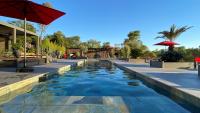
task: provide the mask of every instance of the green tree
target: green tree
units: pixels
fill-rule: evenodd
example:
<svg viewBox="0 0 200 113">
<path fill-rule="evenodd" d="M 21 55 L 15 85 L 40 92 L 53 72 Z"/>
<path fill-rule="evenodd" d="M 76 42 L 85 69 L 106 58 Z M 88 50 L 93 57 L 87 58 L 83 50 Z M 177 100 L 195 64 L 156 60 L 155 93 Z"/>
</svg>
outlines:
<svg viewBox="0 0 200 113">
<path fill-rule="evenodd" d="M 121 53 L 122 58 L 129 58 L 130 56 L 131 50 L 129 46 L 127 45 L 125 45 L 124 48 L 123 47 L 120 51 L 120 55 Z"/>
<path fill-rule="evenodd" d="M 46 50 L 47 54 L 48 53 L 51 46 L 51 42 L 50 42 L 49 38 L 47 38 L 43 40 L 42 43 L 42 48 Z"/>
<path fill-rule="evenodd" d="M 100 43 L 102 42 L 92 39 L 91 39 L 87 41 L 88 48 L 100 48 L 101 47 Z"/>
<path fill-rule="evenodd" d="M 17 20 L 15 21 L 9 21 L 8 23 L 13 25 L 24 29 L 24 21 L 22 20 Z M 29 22 L 26 23 L 27 30 L 32 32 L 36 33 L 36 29 L 33 24 L 32 24 Z"/>
<path fill-rule="evenodd" d="M 88 49 L 87 43 L 86 42 L 82 42 L 84 43 L 81 43 L 79 47 L 80 47 L 81 52 L 81 56 L 85 56 L 85 53 L 87 53 Z"/>
<path fill-rule="evenodd" d="M 38 24 L 38 30 L 40 38 L 42 38 L 45 32 L 46 32 L 47 26 L 47 25 L 42 24 Z M 46 2 L 41 5 L 51 8 L 53 8 L 52 4 L 48 2 Z"/>
<path fill-rule="evenodd" d="M 107 48 L 110 47 L 110 42 L 104 42 L 102 46 L 103 48 Z"/>
<path fill-rule="evenodd" d="M 141 56 L 143 55 L 141 54 L 143 54 L 141 49 L 133 49 L 132 48 L 131 53 L 132 58 L 137 58 Z"/>
<path fill-rule="evenodd" d="M 41 5 L 51 8 L 53 8 L 52 4 L 48 2 L 46 2 Z"/>
<path fill-rule="evenodd" d="M 148 47 L 144 45 L 140 39 L 140 31 L 136 30 L 137 31 L 133 31 L 128 34 L 128 38 L 124 40 L 124 45 L 125 45 L 129 46 L 132 52 L 131 51 L 131 55 L 134 59 L 136 56 L 138 57 L 142 55 L 145 51 L 148 51 Z M 140 54 L 138 54 L 138 51 L 139 51 Z M 137 52 L 137 53 L 133 53 L 133 52 Z"/>
<path fill-rule="evenodd" d="M 68 48 L 79 48 L 80 42 L 81 44 L 80 37 L 78 36 L 71 36 L 73 37 L 69 37 L 65 38 L 65 47 Z"/>
<path fill-rule="evenodd" d="M 139 40 L 140 36 L 140 31 L 136 30 L 138 31 L 133 31 L 128 34 L 129 40 Z"/>
<path fill-rule="evenodd" d="M 51 42 L 55 43 L 60 46 L 64 46 L 65 44 L 64 45 L 65 41 L 65 37 L 64 34 L 60 31 L 55 32 L 53 35 L 48 35 L 47 38 L 49 38 Z"/>
<path fill-rule="evenodd" d="M 181 34 L 185 32 L 192 27 L 185 26 L 178 28 L 177 29 L 176 25 L 172 25 L 169 31 L 166 30 L 158 33 L 158 34 L 162 35 L 155 38 L 162 38 L 166 40 L 173 41 L 178 38 Z M 169 51 L 173 51 L 174 47 L 175 46 L 169 46 Z"/>
<path fill-rule="evenodd" d="M 143 54 L 143 57 L 146 58 L 156 58 L 156 54 L 153 52 L 149 51 L 145 51 Z"/>
<path fill-rule="evenodd" d="M 39 41 L 39 45 L 40 45 L 43 38 L 43 36 L 45 33 L 48 26 L 43 24 L 38 24 L 38 29 L 39 39 L 40 37 Z M 52 4 L 48 2 L 46 2 L 41 5 L 51 8 L 53 8 Z M 40 50 L 39 49 L 39 51 L 40 51 Z"/>
<path fill-rule="evenodd" d="M 128 45 L 131 49 L 140 48 L 142 46 L 142 42 L 138 39 L 140 39 L 140 31 L 133 31 L 128 34 L 128 39 L 126 39 L 125 38 L 124 45 Z"/>
</svg>

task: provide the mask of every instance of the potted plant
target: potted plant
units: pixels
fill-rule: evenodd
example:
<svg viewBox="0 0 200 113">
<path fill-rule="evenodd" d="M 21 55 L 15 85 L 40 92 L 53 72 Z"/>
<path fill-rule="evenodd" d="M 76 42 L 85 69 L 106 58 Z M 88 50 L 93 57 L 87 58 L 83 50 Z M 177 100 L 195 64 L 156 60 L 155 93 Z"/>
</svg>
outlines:
<svg viewBox="0 0 200 113">
<path fill-rule="evenodd" d="M 20 44 L 14 43 L 16 44 L 12 44 L 13 55 L 17 58 L 20 58 Z"/>
</svg>

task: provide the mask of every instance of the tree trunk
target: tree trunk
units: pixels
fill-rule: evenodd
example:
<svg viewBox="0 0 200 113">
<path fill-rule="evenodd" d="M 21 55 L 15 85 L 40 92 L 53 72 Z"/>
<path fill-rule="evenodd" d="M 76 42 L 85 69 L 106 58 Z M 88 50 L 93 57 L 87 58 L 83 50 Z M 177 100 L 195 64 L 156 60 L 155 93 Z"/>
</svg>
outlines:
<svg viewBox="0 0 200 113">
<path fill-rule="evenodd" d="M 169 46 L 168 50 L 170 51 L 174 51 L 174 46 Z"/>
</svg>

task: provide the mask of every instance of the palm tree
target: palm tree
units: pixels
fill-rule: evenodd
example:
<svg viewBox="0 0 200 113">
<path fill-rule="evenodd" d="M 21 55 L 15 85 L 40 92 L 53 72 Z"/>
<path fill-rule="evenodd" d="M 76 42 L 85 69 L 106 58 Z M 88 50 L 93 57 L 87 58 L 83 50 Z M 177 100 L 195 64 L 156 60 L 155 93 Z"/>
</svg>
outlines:
<svg viewBox="0 0 200 113">
<path fill-rule="evenodd" d="M 181 34 L 191 28 L 193 27 L 184 26 L 179 28 L 175 27 L 177 26 L 173 24 L 170 29 L 170 31 L 164 31 L 157 33 L 162 35 L 155 38 L 157 39 L 158 38 L 162 38 L 169 41 L 173 41 L 178 38 Z M 174 46 L 169 46 L 169 50 L 172 51 L 173 51 Z"/>
</svg>

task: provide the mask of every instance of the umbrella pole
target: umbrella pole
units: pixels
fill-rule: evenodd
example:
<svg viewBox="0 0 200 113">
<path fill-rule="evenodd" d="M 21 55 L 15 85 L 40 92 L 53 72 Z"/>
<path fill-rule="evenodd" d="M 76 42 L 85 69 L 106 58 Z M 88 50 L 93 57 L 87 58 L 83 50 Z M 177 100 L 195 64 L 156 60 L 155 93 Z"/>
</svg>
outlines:
<svg viewBox="0 0 200 113">
<path fill-rule="evenodd" d="M 26 17 L 24 20 L 24 68 L 26 68 L 26 44 L 27 46 L 26 41 L 27 39 L 26 34 Z"/>
</svg>

